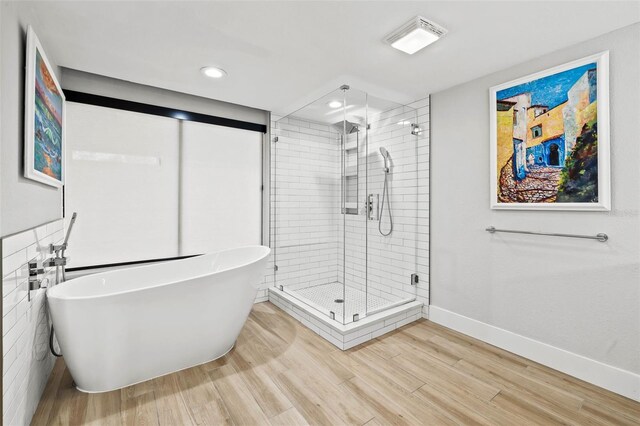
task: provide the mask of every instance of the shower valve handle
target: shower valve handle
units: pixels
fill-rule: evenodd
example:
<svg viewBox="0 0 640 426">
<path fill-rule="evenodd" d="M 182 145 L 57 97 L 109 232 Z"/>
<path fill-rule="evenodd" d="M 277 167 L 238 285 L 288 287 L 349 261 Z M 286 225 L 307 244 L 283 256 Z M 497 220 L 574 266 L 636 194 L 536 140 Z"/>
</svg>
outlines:
<svg viewBox="0 0 640 426">
<path fill-rule="evenodd" d="M 368 220 L 378 220 L 379 204 L 379 194 L 369 194 L 367 198 L 366 205 L 366 212 Z M 375 197 L 375 203 L 377 204 L 374 209 L 374 195 Z"/>
</svg>

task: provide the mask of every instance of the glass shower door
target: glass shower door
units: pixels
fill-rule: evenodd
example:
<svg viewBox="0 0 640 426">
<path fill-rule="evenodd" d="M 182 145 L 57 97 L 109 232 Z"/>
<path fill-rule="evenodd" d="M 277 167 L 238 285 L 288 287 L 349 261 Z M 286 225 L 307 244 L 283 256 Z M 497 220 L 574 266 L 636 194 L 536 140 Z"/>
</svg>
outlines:
<svg viewBox="0 0 640 426">
<path fill-rule="evenodd" d="M 364 92 L 343 86 L 301 109 L 277 121 L 273 129 L 271 187 L 271 220 L 273 256 L 276 268 L 274 286 L 316 311 L 342 324 L 347 324 L 414 299 L 417 288 L 411 284 L 411 276 L 417 269 L 416 261 L 418 224 L 417 137 L 412 134 L 412 126 L 416 121 L 416 111 L 389 101 L 374 98 Z"/>
<path fill-rule="evenodd" d="M 339 231 L 341 262 L 340 268 L 344 295 L 344 308 L 342 312 L 342 323 L 346 324 L 363 319 L 366 315 L 367 287 L 367 229 L 369 225 L 366 219 L 367 167 L 368 148 L 367 103 L 368 95 L 364 92 L 350 88 L 344 94 L 342 145 L 342 157 L 341 162 L 343 166 L 341 185 L 341 190 L 344 206 L 342 210 L 340 227 Z"/>
<path fill-rule="evenodd" d="M 342 155 L 341 138 L 343 128 L 341 108 L 329 108 L 328 103 L 336 101 L 343 105 L 344 93 L 339 89 L 301 109 L 276 121 L 273 131 L 273 139 L 271 147 L 272 166 L 271 199 L 271 219 L 273 255 L 276 267 L 274 286 L 323 315 L 342 323 L 344 318 L 344 284 L 340 260 L 343 252 L 340 234 L 342 227 L 341 159 Z"/>
<path fill-rule="evenodd" d="M 374 200 L 373 212 L 367 217 L 367 289 L 366 312 L 368 316 L 416 299 L 417 289 L 415 284 L 417 267 L 418 233 L 418 140 L 415 130 L 417 115 L 414 109 L 369 96 L 367 175 L 367 195 Z"/>
</svg>

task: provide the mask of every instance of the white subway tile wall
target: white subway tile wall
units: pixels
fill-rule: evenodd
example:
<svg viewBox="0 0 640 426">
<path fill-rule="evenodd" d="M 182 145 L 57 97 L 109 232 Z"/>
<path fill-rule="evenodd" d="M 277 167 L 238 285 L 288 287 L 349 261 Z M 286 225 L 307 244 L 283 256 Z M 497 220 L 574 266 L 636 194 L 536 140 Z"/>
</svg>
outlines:
<svg viewBox="0 0 640 426">
<path fill-rule="evenodd" d="M 368 155 L 364 147 L 358 148 L 358 215 L 346 215 L 345 244 L 342 244 L 342 216 L 340 212 L 340 150 L 339 135 L 329 126 L 299 119 L 272 117 L 271 163 L 270 244 L 276 250 L 278 273 L 274 274 L 273 255 L 259 298 L 265 289 L 275 284 L 284 285 L 291 290 L 335 282 L 342 283 L 342 249 L 346 250 L 345 284 L 357 289 L 364 289 L 366 271 L 369 294 L 389 299 L 414 298 L 424 304 L 422 316 L 427 317 L 429 298 L 429 97 L 370 119 Z M 392 165 L 389 181 L 389 190 L 394 226 L 394 232 L 386 238 L 379 234 L 377 222 L 365 220 L 364 201 L 367 193 L 379 194 L 381 200 L 384 177 L 382 157 L 378 150 L 382 145 L 389 151 Z M 422 131 L 417 137 L 412 135 L 410 123 L 398 124 L 407 120 L 418 125 Z M 419 274 L 418 286 L 411 286 L 411 273 Z M 385 207 L 383 230 L 388 230 L 388 212 Z M 368 241 L 368 272 L 365 266 L 365 245 Z M 365 179 L 365 168 L 368 161 L 369 179 Z"/>
<path fill-rule="evenodd" d="M 276 251 L 278 269 L 277 274 L 278 284 L 293 290 L 338 281 L 338 231 L 340 200 L 340 156 L 338 134 L 326 125 L 284 117 L 271 127 L 274 135 L 279 140 L 271 145 L 272 166 L 271 171 L 272 186 L 271 209 L 272 244 Z"/>
<path fill-rule="evenodd" d="M 31 291 L 31 300 L 28 300 L 28 262 L 37 261 L 38 267 L 42 268 L 42 261 L 49 257 L 49 245 L 62 243 L 63 237 L 63 221 L 59 220 L 18 234 L 2 239 L 3 275 L 2 285 L 3 307 L 3 414 L 4 424 L 18 425 L 30 423 L 55 361 L 55 357 L 50 353 L 48 343 L 50 322 L 46 304 L 45 289 Z M 45 283 L 55 282 L 55 268 L 47 268 L 42 278 Z"/>
</svg>

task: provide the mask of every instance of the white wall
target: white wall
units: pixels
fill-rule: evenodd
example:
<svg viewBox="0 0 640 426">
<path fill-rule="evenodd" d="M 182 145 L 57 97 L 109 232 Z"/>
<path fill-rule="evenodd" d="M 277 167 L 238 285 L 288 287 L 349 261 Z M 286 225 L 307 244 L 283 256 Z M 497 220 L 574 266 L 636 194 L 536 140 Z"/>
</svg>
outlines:
<svg viewBox="0 0 640 426">
<path fill-rule="evenodd" d="M 572 47 L 432 95 L 431 102 L 432 132 L 431 287 L 432 306 L 506 330 L 629 372 L 640 373 L 640 145 L 637 140 L 640 115 L 640 24 L 636 24 Z M 612 212 L 491 211 L 489 207 L 489 88 L 497 84 L 608 49 L 610 54 Z M 611 239 L 605 244 L 594 241 L 503 234 L 492 236 L 483 230 L 488 226 L 536 231 L 586 234 L 607 233 Z"/>
<path fill-rule="evenodd" d="M 63 238 L 62 220 L 57 220 L 48 224 L 2 239 L 2 262 L 3 268 L 2 287 L 3 299 L 2 322 L 3 374 L 2 378 L 3 390 L 3 424 L 14 425 L 29 424 L 36 409 L 56 358 L 50 353 L 48 343 L 50 322 L 46 305 L 45 288 L 31 292 L 31 301 L 27 298 L 28 286 L 28 261 L 37 261 L 42 268 L 42 261 L 51 256 L 48 252 L 48 244 L 59 244 Z M 47 268 L 46 277 L 52 284 L 55 280 L 55 268 Z"/>
<path fill-rule="evenodd" d="M 0 207 L 0 236 L 6 236 L 62 217 L 61 190 L 23 177 L 24 103 L 24 88 L 26 36 L 27 27 L 30 23 L 38 34 L 38 24 L 31 11 L 28 3 L 12 2 L 1 2 L 2 14 L 0 45 L 1 57 L 0 90 L 2 94 L 0 101 L 0 114 L 2 118 L 0 153 L 1 164 L 0 171 L 0 192 L 2 196 L 2 203 Z M 57 77 L 61 74 L 55 65 L 55 58 L 48 56 Z M 47 40 L 40 40 L 47 53 Z"/>
</svg>

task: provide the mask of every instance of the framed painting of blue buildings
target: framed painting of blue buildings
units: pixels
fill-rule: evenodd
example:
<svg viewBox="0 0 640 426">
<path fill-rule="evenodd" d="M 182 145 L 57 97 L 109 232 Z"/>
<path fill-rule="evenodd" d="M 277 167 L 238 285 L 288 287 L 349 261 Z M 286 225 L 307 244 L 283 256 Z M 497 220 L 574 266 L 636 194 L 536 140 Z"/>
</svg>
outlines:
<svg viewBox="0 0 640 426">
<path fill-rule="evenodd" d="M 65 97 L 51 66 L 33 29 L 29 27 L 27 33 L 26 71 L 25 82 L 25 124 L 24 177 L 57 187 L 61 187 L 64 183 L 64 123 Z"/>
<path fill-rule="evenodd" d="M 608 51 L 597 54 L 490 88 L 491 184 L 491 209 L 592 210 L 610 210 L 609 110 L 608 99 Z"/>
</svg>

